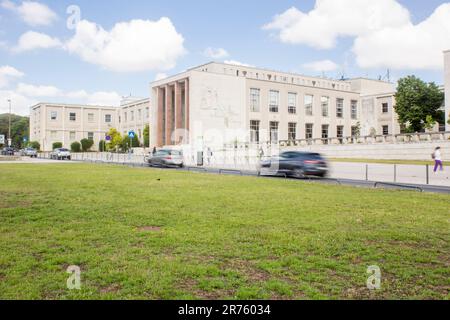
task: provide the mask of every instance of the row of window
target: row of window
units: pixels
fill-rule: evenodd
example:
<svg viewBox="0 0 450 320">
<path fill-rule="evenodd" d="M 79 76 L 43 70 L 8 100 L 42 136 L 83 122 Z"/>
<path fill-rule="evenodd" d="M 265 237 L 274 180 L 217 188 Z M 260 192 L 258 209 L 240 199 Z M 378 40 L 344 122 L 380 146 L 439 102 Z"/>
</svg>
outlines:
<svg viewBox="0 0 450 320">
<path fill-rule="evenodd" d="M 69 115 L 69 121 L 73 122 L 77 121 L 77 113 L 75 112 L 70 112 Z M 50 114 L 50 118 L 52 121 L 56 121 L 58 117 L 58 115 L 57 111 L 51 111 Z M 95 117 L 94 113 L 88 113 L 88 122 L 95 122 Z M 110 114 L 106 114 L 105 117 L 105 123 L 111 123 L 112 121 L 112 115 Z"/>
<path fill-rule="evenodd" d="M 139 109 L 137 111 L 137 117 L 138 121 L 142 120 L 142 111 L 143 110 Z M 135 113 L 133 110 L 129 112 L 130 114 L 130 121 L 135 121 Z M 145 108 L 145 118 L 149 118 L 149 107 Z M 124 112 L 124 122 L 127 122 L 128 120 L 128 112 Z M 121 121 L 121 117 L 119 117 L 119 124 Z"/>
<path fill-rule="evenodd" d="M 71 131 L 70 133 L 69 131 L 69 139 L 71 140 L 75 140 L 76 138 L 76 133 L 75 131 Z M 50 133 L 50 137 L 53 139 L 58 137 L 58 132 L 56 131 L 51 131 Z M 94 132 L 88 132 L 87 137 L 87 139 L 92 140 L 94 140 Z"/>
<path fill-rule="evenodd" d="M 260 102 L 261 98 L 260 93 L 260 89 L 254 88 L 250 88 L 250 112 L 260 112 Z M 280 92 L 275 90 L 269 90 L 269 111 L 273 113 L 279 113 Z M 304 104 L 306 116 L 313 116 L 314 104 L 314 95 L 304 95 Z M 288 93 L 288 114 L 297 114 L 297 93 Z M 323 117 L 329 117 L 330 98 L 326 96 L 321 96 L 321 111 Z M 336 118 L 344 118 L 344 99 L 340 98 L 336 98 Z M 358 120 L 358 100 L 351 100 L 350 108 L 351 119 Z"/>
<path fill-rule="evenodd" d="M 250 139 L 252 143 L 260 143 L 260 121 L 256 120 L 252 120 L 250 123 Z M 270 138 L 270 142 L 275 143 L 279 142 L 279 122 L 270 122 L 269 126 Z M 288 140 L 296 140 L 300 137 L 298 137 L 297 127 L 298 127 L 297 123 L 288 123 Z M 315 138 L 313 134 L 314 124 L 309 123 L 305 125 L 305 139 L 311 139 Z M 321 130 L 321 138 L 326 139 L 330 138 L 329 134 L 330 130 L 330 125 L 322 125 Z M 341 125 L 336 127 L 336 138 L 344 138 L 345 127 Z M 351 136 L 354 137 L 358 136 L 360 134 L 358 126 L 351 126 Z M 383 135 L 390 135 L 389 126 L 382 126 Z"/>
</svg>

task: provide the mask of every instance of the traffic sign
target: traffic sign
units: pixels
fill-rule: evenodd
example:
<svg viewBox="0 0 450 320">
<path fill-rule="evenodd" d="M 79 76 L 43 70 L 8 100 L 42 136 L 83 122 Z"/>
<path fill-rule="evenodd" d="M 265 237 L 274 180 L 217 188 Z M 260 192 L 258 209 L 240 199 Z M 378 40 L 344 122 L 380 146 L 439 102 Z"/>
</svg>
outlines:
<svg viewBox="0 0 450 320">
<path fill-rule="evenodd" d="M 111 143 L 112 139 L 112 137 L 110 136 L 106 136 L 105 139 L 106 143 L 109 144 Z"/>
<path fill-rule="evenodd" d="M 5 135 L 0 135 L 0 144 L 5 144 Z"/>
<path fill-rule="evenodd" d="M 23 139 L 24 144 L 25 143 L 29 140 L 25 137 Z"/>
<path fill-rule="evenodd" d="M 135 136 L 136 135 L 134 131 L 129 131 L 128 134 L 129 138 L 133 139 Z"/>
</svg>

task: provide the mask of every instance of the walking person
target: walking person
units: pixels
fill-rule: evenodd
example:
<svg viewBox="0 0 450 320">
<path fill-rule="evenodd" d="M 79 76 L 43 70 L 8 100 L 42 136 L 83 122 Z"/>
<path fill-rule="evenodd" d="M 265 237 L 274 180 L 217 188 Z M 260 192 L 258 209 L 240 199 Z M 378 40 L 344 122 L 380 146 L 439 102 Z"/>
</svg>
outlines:
<svg viewBox="0 0 450 320">
<path fill-rule="evenodd" d="M 442 170 L 443 172 L 443 165 L 441 152 L 441 148 L 439 147 L 437 147 L 434 152 L 432 156 L 435 162 L 434 172 L 436 173 L 438 169 L 439 167 L 441 172 Z"/>
<path fill-rule="evenodd" d="M 154 156 L 155 155 L 157 151 L 156 147 L 154 147 L 152 151 L 152 155 Z"/>
</svg>

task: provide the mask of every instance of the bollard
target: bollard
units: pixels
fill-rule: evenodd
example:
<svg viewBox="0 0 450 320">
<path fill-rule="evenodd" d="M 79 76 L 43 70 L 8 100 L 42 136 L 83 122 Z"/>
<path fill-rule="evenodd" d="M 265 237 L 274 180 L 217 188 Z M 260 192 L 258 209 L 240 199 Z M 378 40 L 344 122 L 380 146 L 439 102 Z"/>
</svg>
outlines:
<svg viewBox="0 0 450 320">
<path fill-rule="evenodd" d="M 368 179 L 369 177 L 368 178 L 369 170 L 369 166 L 370 165 L 366 164 L 366 181 L 370 180 Z"/>
<path fill-rule="evenodd" d="M 427 163 L 426 168 L 426 184 L 429 185 L 429 166 Z"/>
<path fill-rule="evenodd" d="M 397 181 L 397 166 L 398 165 L 394 164 L 394 183 L 398 182 Z"/>
</svg>

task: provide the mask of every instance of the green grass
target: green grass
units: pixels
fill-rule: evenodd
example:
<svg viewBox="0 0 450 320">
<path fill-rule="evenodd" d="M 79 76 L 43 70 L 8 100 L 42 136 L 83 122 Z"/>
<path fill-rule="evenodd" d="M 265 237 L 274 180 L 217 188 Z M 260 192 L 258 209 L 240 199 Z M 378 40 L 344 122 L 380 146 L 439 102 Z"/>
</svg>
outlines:
<svg viewBox="0 0 450 320">
<path fill-rule="evenodd" d="M 329 299 L 448 299 L 450 284 L 449 230 L 450 196 L 402 191 L 362 189 L 280 179 L 253 178 L 82 164 L 50 165 L 2 164 L 0 171 L 0 299 Z M 366 287 L 367 267 L 378 264 L 382 273 L 382 288 L 372 293 Z M 67 290 L 68 265 L 81 266 L 81 290 Z"/>
<path fill-rule="evenodd" d="M 410 165 L 433 165 L 434 167 L 434 161 L 430 160 L 431 161 L 411 160 L 389 160 L 367 159 L 360 159 L 340 158 L 331 158 L 330 161 L 335 162 L 363 163 L 384 164 L 389 164 Z M 444 166 L 450 166 L 450 162 L 443 162 Z"/>
</svg>

